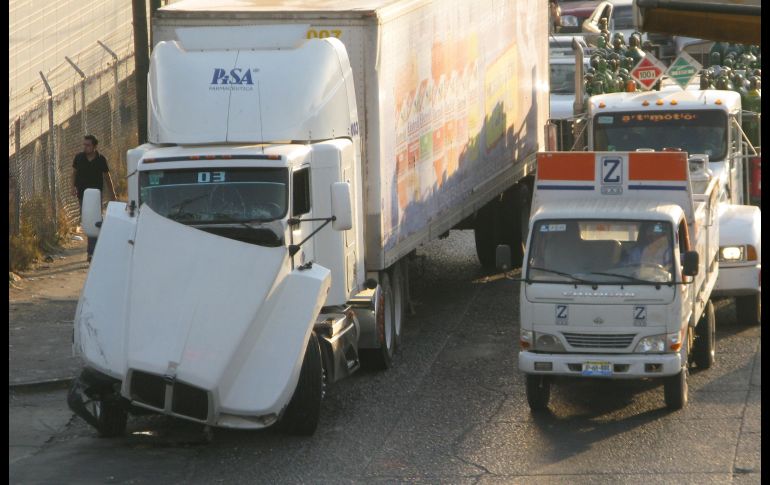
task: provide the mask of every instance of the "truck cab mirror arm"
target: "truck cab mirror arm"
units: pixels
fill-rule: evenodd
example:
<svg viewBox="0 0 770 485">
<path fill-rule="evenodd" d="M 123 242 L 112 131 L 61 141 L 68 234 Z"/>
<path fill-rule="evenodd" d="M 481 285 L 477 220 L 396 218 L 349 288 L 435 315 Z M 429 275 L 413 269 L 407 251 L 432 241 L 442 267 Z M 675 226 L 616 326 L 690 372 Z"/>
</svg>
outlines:
<svg viewBox="0 0 770 485">
<path fill-rule="evenodd" d="M 328 218 L 312 218 L 304 219 L 292 218 L 287 221 L 291 226 L 299 224 L 300 222 L 319 221 L 325 221 L 318 228 L 313 231 L 301 241 L 297 244 L 290 244 L 288 247 L 289 255 L 293 257 L 299 250 L 302 245 L 317 233 L 324 227 L 331 222 L 337 219 L 335 216 L 332 216 Z"/>
</svg>

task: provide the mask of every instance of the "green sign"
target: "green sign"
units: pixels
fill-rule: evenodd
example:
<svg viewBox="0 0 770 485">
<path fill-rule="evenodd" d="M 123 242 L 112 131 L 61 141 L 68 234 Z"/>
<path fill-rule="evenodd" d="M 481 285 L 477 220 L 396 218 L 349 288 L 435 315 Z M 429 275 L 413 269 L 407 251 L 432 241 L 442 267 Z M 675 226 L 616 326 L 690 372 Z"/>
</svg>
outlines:
<svg viewBox="0 0 770 485">
<path fill-rule="evenodd" d="M 689 83 L 700 71 L 702 67 L 698 62 L 685 52 L 681 52 L 681 53 L 668 68 L 666 74 L 683 89 L 685 89 Z"/>
</svg>

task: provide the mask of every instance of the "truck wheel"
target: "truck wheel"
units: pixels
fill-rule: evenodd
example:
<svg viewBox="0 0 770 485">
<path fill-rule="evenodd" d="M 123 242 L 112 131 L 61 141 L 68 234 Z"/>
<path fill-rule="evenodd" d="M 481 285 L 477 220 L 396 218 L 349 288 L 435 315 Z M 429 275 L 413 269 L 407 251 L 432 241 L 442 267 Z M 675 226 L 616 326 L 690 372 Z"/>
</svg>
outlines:
<svg viewBox="0 0 770 485">
<path fill-rule="evenodd" d="M 127 423 L 127 411 L 122 407 L 117 399 L 99 400 L 92 401 L 92 406 L 91 411 L 97 421 L 97 431 L 99 436 L 104 438 L 120 436 L 124 434 Z"/>
<path fill-rule="evenodd" d="M 761 324 L 761 299 L 759 294 L 753 295 L 741 296 L 735 297 L 735 303 L 738 322 L 740 324 L 755 326 Z"/>
<path fill-rule="evenodd" d="M 359 349 L 359 355 L 363 364 L 374 370 L 386 370 L 392 366 L 392 359 L 394 354 L 396 338 L 395 334 L 394 303 L 393 289 L 390 282 L 390 277 L 387 271 L 380 274 L 380 300 L 377 305 L 382 307 L 382 312 L 376 316 L 376 323 L 380 347 L 376 349 Z"/>
<path fill-rule="evenodd" d="M 399 350 L 401 343 L 402 326 L 406 315 L 406 284 L 405 275 L 406 265 L 398 261 L 390 270 L 392 284 L 393 304 L 393 310 L 394 326 L 393 324 L 394 352 Z"/>
<path fill-rule="evenodd" d="M 499 230 L 496 218 L 497 212 L 497 201 L 493 200 L 479 210 L 475 225 L 474 232 L 476 251 L 479 261 L 482 267 L 487 270 L 491 270 L 495 268 L 496 248 L 500 239 Z"/>
<path fill-rule="evenodd" d="M 525 253 L 525 246 L 527 241 L 529 228 L 529 219 L 531 210 L 532 196 L 531 190 L 527 184 L 523 183 L 519 185 L 518 199 L 519 221 L 519 239 L 517 249 L 513 251 L 512 257 L 514 261 L 514 266 L 522 266 Z"/>
<path fill-rule="evenodd" d="M 548 377 L 545 376 L 526 374 L 526 390 L 527 400 L 531 410 L 535 412 L 547 410 L 550 397 L 551 382 Z"/>
<path fill-rule="evenodd" d="M 685 341 L 680 352 L 682 358 L 683 366 L 679 373 L 672 376 L 668 376 L 664 378 L 664 398 L 667 408 L 671 410 L 678 410 L 683 408 L 688 402 L 688 384 L 687 380 L 689 375 L 689 357 L 690 353 L 689 344 L 689 336 Z"/>
<path fill-rule="evenodd" d="M 302 365 L 298 382 L 293 395 L 280 421 L 280 430 L 293 435 L 312 435 L 317 428 L 320 412 L 320 406 L 324 389 L 324 379 L 320 346 L 315 332 L 311 332 Z"/>
<path fill-rule="evenodd" d="M 705 310 L 695 329 L 696 337 L 693 352 L 693 359 L 697 366 L 702 369 L 707 369 L 711 367 L 715 360 L 715 316 L 712 302 L 709 300 L 706 305 Z"/>
<path fill-rule="evenodd" d="M 667 408 L 671 410 L 680 410 L 687 404 L 688 398 L 688 387 L 687 378 L 689 373 L 687 368 L 682 368 L 678 374 L 666 377 L 664 383 L 664 397 Z"/>
</svg>

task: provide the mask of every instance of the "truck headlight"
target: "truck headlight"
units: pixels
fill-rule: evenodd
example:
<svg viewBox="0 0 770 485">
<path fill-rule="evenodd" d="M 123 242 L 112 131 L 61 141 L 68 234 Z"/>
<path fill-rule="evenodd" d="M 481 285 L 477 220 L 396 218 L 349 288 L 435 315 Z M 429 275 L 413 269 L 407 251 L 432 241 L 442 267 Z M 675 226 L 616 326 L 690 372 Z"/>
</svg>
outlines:
<svg viewBox="0 0 770 485">
<path fill-rule="evenodd" d="M 536 338 L 535 342 L 534 349 L 541 351 L 546 351 L 557 352 L 565 350 L 560 340 L 557 336 L 551 334 L 543 333 L 535 333 Z"/>
<path fill-rule="evenodd" d="M 649 336 L 642 338 L 639 342 L 636 347 L 635 352 L 639 353 L 664 352 L 666 348 L 666 334 L 658 335 Z"/>
<path fill-rule="evenodd" d="M 744 246 L 721 246 L 719 252 L 719 262 L 734 262 L 743 261 L 745 252 L 744 250 Z"/>
<path fill-rule="evenodd" d="M 533 332 L 526 330 L 520 330 L 520 345 L 522 349 L 529 349 L 532 347 L 533 337 Z"/>
</svg>

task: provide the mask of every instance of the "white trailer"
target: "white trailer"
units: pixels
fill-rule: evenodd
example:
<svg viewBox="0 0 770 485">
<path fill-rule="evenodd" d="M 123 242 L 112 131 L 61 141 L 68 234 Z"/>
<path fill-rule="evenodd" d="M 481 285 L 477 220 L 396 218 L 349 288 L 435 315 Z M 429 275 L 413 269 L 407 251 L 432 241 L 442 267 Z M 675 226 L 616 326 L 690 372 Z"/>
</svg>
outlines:
<svg viewBox="0 0 770 485">
<path fill-rule="evenodd" d="M 521 247 L 521 226 L 526 226 L 534 155 L 541 145 L 548 106 L 546 4 L 535 2 L 461 2 L 389 1 L 358 7 L 352 2 L 316 2 L 300 8 L 291 3 L 182 1 L 159 10 L 153 21 L 153 50 L 148 81 L 149 143 L 128 151 L 128 203 L 111 202 L 102 222 L 96 193 L 85 194 L 82 227 L 99 239 L 76 314 L 74 348 L 86 367 L 70 391 L 69 406 L 106 436 L 118 434 L 125 428 L 127 413 L 141 409 L 192 420 L 209 426 L 260 428 L 279 423 L 290 433 L 314 433 L 325 385 L 348 375 L 366 363 L 388 369 L 400 340 L 408 290 L 404 260 L 416 247 L 457 227 L 475 227 L 481 261 L 494 264 L 494 250 L 499 242 Z M 501 232 L 501 221 L 514 222 Z"/>
<path fill-rule="evenodd" d="M 710 300 L 720 268 L 717 258 L 719 234 L 718 181 L 710 175 L 702 161 L 689 164 L 685 153 L 593 152 L 546 152 L 539 155 L 527 256 L 522 271 L 520 301 L 521 323 L 519 369 L 526 374 L 527 399 L 533 411 L 547 408 L 553 376 L 624 379 L 662 378 L 667 407 L 679 410 L 688 400 L 687 376 L 691 362 L 708 369 L 715 360 L 714 311 Z"/>
</svg>

